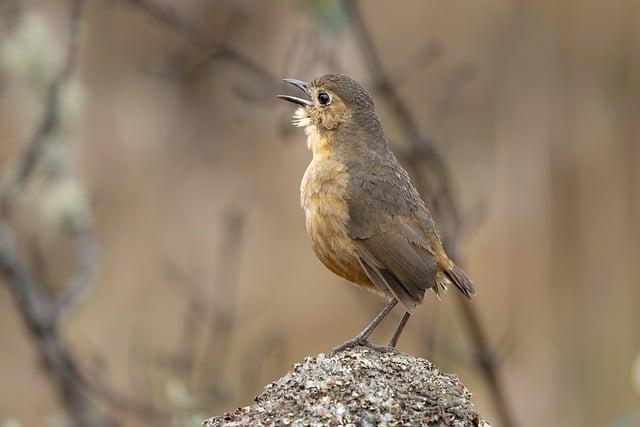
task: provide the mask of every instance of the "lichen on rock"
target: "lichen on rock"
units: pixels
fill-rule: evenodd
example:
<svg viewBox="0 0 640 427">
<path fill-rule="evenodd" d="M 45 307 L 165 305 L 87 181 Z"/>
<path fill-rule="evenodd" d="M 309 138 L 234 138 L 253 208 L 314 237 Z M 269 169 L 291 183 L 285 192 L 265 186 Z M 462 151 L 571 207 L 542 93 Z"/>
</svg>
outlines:
<svg viewBox="0 0 640 427">
<path fill-rule="evenodd" d="M 430 361 L 393 351 L 384 352 L 365 347 L 358 347 L 330 356 L 321 354 L 314 358 L 308 357 L 281 378 L 267 386 L 262 394 L 256 398 L 254 404 L 205 421 L 204 426 L 250 426 L 273 425 L 310 426 L 337 425 L 368 426 L 388 425 L 462 426 L 490 426 L 475 411 L 470 401 L 471 394 L 460 382 L 456 375 L 441 373 Z"/>
</svg>

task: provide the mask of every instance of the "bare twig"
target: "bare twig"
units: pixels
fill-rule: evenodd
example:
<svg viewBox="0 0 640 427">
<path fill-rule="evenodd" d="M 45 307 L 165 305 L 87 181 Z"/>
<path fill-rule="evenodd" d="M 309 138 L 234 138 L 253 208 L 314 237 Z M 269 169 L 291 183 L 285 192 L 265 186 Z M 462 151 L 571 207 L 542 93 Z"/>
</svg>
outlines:
<svg viewBox="0 0 640 427">
<path fill-rule="evenodd" d="M 46 91 L 43 113 L 23 156 L 18 159 L 17 171 L 0 195 L 0 272 L 10 291 L 38 352 L 47 373 L 73 425 L 80 426 L 104 426 L 116 424 L 96 403 L 89 390 L 88 383 L 75 358 L 59 334 L 58 315 L 74 301 L 82 289 L 86 288 L 92 278 L 94 266 L 94 242 L 86 220 L 76 220 L 70 229 L 75 244 L 78 265 L 77 274 L 73 276 L 59 298 L 46 294 L 44 285 L 35 278 L 15 243 L 12 232 L 6 220 L 11 210 L 12 201 L 25 187 L 40 162 L 51 135 L 58 131 L 60 119 L 59 111 L 61 91 L 71 75 L 77 53 L 77 41 L 83 4 L 83 0 L 70 0 L 70 15 L 65 62 L 49 84 Z"/>
<path fill-rule="evenodd" d="M 153 0 L 124 0 L 147 14 L 182 36 L 191 43 L 210 52 L 185 72 L 188 74 L 215 60 L 227 61 L 239 66 L 262 80 L 271 84 L 276 84 L 280 81 L 269 70 L 242 53 L 228 46 L 228 25 L 221 40 L 214 40 L 211 36 L 194 25 L 169 6 L 160 4 Z"/>
<path fill-rule="evenodd" d="M 166 267 L 166 271 L 169 277 L 169 282 L 174 289 L 178 290 L 181 295 L 186 299 L 186 307 L 182 324 L 182 329 L 181 336 L 177 343 L 174 357 L 175 367 L 189 385 L 192 385 L 193 373 L 196 366 L 196 359 L 198 346 L 204 333 L 206 325 L 202 320 L 202 314 L 208 312 L 207 297 L 201 289 L 185 272 L 181 270 L 173 263 L 169 262 Z"/>
<path fill-rule="evenodd" d="M 438 218 L 447 218 L 448 222 L 443 229 L 443 235 L 448 252 L 457 259 L 456 242 L 461 221 L 451 184 L 451 178 L 445 162 L 436 150 L 433 144 L 424 137 L 410 111 L 394 87 L 393 81 L 387 74 L 365 23 L 357 0 L 345 0 L 362 54 L 376 83 L 378 91 L 391 105 L 394 117 L 404 132 L 413 152 L 407 157 L 412 160 L 407 165 L 418 178 L 423 196 L 428 199 Z M 507 426 L 515 425 L 499 376 L 498 369 L 494 360 L 486 333 L 481 325 L 479 317 L 474 308 L 460 297 L 459 306 L 473 342 L 480 368 L 491 389 L 502 425 Z M 422 171 L 428 169 L 436 181 L 435 186 L 423 178 Z M 425 183 L 431 187 L 425 188 Z"/>
<path fill-rule="evenodd" d="M 179 296 L 185 299 L 186 307 L 184 318 L 182 322 L 182 333 L 178 340 L 176 349 L 155 358 L 145 360 L 146 367 L 160 367 L 162 378 L 169 380 L 179 380 L 185 387 L 189 400 L 181 402 L 168 402 L 174 409 L 174 417 L 187 415 L 186 410 L 194 410 L 201 405 L 210 405 L 211 400 L 219 404 L 228 400 L 234 391 L 227 383 L 224 377 L 229 359 L 232 342 L 238 328 L 247 324 L 238 322 L 241 307 L 236 302 L 237 281 L 244 231 L 244 215 L 239 207 L 232 207 L 225 213 L 220 226 L 222 234 L 214 284 L 205 292 L 196 280 L 171 261 L 165 263 L 164 273 L 168 276 L 171 289 L 176 291 Z M 135 394 L 139 397 L 144 396 L 149 402 L 132 400 L 117 393 L 109 392 L 106 397 L 116 397 L 115 402 L 121 404 L 125 409 L 136 410 L 135 415 L 154 416 L 167 411 L 164 409 L 156 414 L 151 411 L 157 408 L 166 408 L 166 403 L 153 402 L 154 392 L 149 388 Z M 145 350 L 145 342 L 139 342 L 141 350 Z M 143 373 L 149 373 L 151 369 L 142 369 Z M 145 383 L 136 378 L 135 384 Z"/>
<path fill-rule="evenodd" d="M 57 73 L 47 87 L 43 113 L 32 137 L 23 155 L 19 158 L 16 172 L 11 175 L 0 192 L 0 215 L 9 216 L 14 199 L 24 188 L 28 183 L 46 150 L 46 146 L 53 140 L 51 136 L 57 131 L 60 124 L 60 99 L 62 90 L 69 80 L 75 64 L 78 50 L 78 39 L 81 13 L 84 4 L 84 0 L 70 0 L 70 16 L 65 58 L 63 66 Z M 77 265 L 76 274 L 68 280 L 55 304 L 55 313 L 59 314 L 72 305 L 89 285 L 95 269 L 95 255 L 96 251 L 93 236 L 88 223 L 88 219 L 82 219 L 69 226 L 67 230 L 73 239 L 76 255 Z"/>
<path fill-rule="evenodd" d="M 244 230 L 245 218 L 239 209 L 233 208 L 226 215 L 224 219 L 224 235 L 221 243 L 215 291 L 211 304 L 213 311 L 211 312 L 209 333 L 204 348 L 204 354 L 205 360 L 203 377 L 214 380 L 218 384 L 223 384 L 223 377 L 228 359 L 230 347 L 237 325 L 237 313 L 238 305 L 236 299 L 238 275 L 242 245 L 244 237 Z"/>
<path fill-rule="evenodd" d="M 396 87 L 399 87 L 413 78 L 417 71 L 427 67 L 435 62 L 443 56 L 444 50 L 442 46 L 432 39 L 429 39 L 424 42 L 408 59 L 402 66 L 396 67 L 393 71 L 388 73 Z"/>
<path fill-rule="evenodd" d="M 452 224 L 449 228 L 458 229 L 460 218 L 455 202 L 451 185 L 452 179 L 444 161 L 432 142 L 425 138 L 406 104 L 402 99 L 394 86 L 393 81 L 385 71 L 384 67 L 365 24 L 357 2 L 352 0 L 347 0 L 346 5 L 351 17 L 355 35 L 379 94 L 383 96 L 390 105 L 395 117 L 405 135 L 405 139 L 409 142 L 410 152 L 405 154 L 410 168 L 418 177 L 418 184 L 422 185 L 421 193 L 432 202 L 431 206 L 437 216 L 446 218 Z M 425 171 L 431 173 L 430 179 L 420 179 Z M 455 239 L 449 239 L 448 245 L 453 246 Z"/>
<path fill-rule="evenodd" d="M 126 395 L 120 391 L 112 387 L 108 382 L 101 379 L 99 375 L 93 375 L 88 380 L 86 386 L 87 390 L 93 395 L 114 409 L 128 414 L 143 421 L 153 423 L 153 425 L 162 425 L 169 424 L 169 420 L 173 414 L 160 408 L 146 400 Z"/>
<path fill-rule="evenodd" d="M 462 63 L 451 69 L 449 73 L 442 83 L 442 87 L 441 94 L 433 100 L 432 117 L 432 122 L 437 123 L 449 112 L 459 92 L 463 85 L 473 80 L 477 73 L 475 66 L 469 63 Z"/>
<path fill-rule="evenodd" d="M 74 304 L 89 286 L 94 276 L 96 265 L 97 251 L 93 234 L 91 230 L 78 230 L 72 231 L 77 264 L 75 273 L 66 283 L 61 293 L 54 302 L 57 314 L 61 314 Z"/>
<path fill-rule="evenodd" d="M 191 42 L 194 42 L 202 47 L 210 47 L 213 43 L 209 34 L 192 25 L 178 13 L 169 5 L 160 4 L 153 0 L 123 0 L 141 9 L 158 21 L 161 22 L 180 34 Z"/>
<path fill-rule="evenodd" d="M 22 318 L 30 333 L 46 371 L 57 391 L 61 401 L 75 426 L 104 426 L 114 424 L 99 408 L 87 392 L 87 383 L 75 359 L 60 337 L 56 320 L 56 309 L 50 298 L 42 290 L 21 258 L 10 229 L 4 221 L 0 220 L 0 273 L 4 278 L 15 301 Z"/>
<path fill-rule="evenodd" d="M 58 126 L 60 118 L 59 109 L 60 94 L 73 69 L 78 48 L 78 36 L 80 24 L 80 17 L 84 3 L 84 0 L 70 0 L 70 17 L 65 60 L 63 67 L 52 80 L 47 89 L 43 114 L 34 134 L 31 139 L 24 154 L 21 158 L 16 173 L 11 177 L 11 181 L 7 183 L 0 196 L 0 214 L 8 215 L 13 197 L 21 191 L 31 177 L 43 154 L 45 146 L 49 140 L 48 138 Z"/>
<path fill-rule="evenodd" d="M 475 347 L 476 355 L 476 360 L 492 392 L 496 407 L 501 420 L 501 424 L 505 426 L 514 426 L 515 422 L 508 404 L 506 394 L 499 378 L 498 365 L 485 332 L 482 328 L 478 315 L 468 302 L 459 297 L 460 302 L 459 307 L 465 320 Z"/>
</svg>

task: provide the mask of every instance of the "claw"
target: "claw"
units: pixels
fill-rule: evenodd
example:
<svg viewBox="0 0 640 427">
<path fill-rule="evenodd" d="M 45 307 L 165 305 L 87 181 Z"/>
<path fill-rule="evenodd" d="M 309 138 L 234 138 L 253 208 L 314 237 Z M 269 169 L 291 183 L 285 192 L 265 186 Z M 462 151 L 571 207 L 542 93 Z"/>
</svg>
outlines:
<svg viewBox="0 0 640 427">
<path fill-rule="evenodd" d="M 391 311 L 398 301 L 394 298 L 387 303 L 387 304 L 363 330 L 352 339 L 332 349 L 329 353 L 330 357 L 339 352 L 359 345 L 368 346 L 369 344 L 367 340 L 368 338 L 374 330 L 389 312 Z"/>
<path fill-rule="evenodd" d="M 395 347 L 388 345 L 384 346 L 375 344 L 368 342 L 364 342 L 363 345 L 379 352 L 386 353 L 392 352 L 397 353 L 397 349 Z"/>
<path fill-rule="evenodd" d="M 347 341 L 342 344 L 331 349 L 329 353 L 330 356 L 333 356 L 342 351 L 353 348 L 357 346 L 368 346 L 370 343 L 365 339 L 366 340 L 357 339 L 353 339 Z"/>
<path fill-rule="evenodd" d="M 396 348 L 390 345 L 383 346 L 372 343 L 366 340 L 361 340 L 353 339 L 331 349 L 328 355 L 333 356 L 340 352 L 359 346 L 366 347 L 376 351 L 385 353 L 392 352 L 397 352 Z"/>
</svg>

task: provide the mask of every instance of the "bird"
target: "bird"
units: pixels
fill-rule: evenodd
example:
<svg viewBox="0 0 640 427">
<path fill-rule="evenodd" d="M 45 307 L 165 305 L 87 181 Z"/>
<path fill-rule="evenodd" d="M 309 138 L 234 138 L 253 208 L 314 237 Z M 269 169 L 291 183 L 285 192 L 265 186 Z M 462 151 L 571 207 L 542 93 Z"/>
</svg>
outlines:
<svg viewBox="0 0 640 427">
<path fill-rule="evenodd" d="M 431 289 L 439 299 L 442 291 L 452 284 L 466 297 L 471 298 L 475 293 L 474 285 L 465 272 L 448 257 L 443 246 L 438 228 L 406 171 L 394 156 L 371 96 L 361 83 L 343 74 L 326 74 L 308 82 L 292 78 L 282 80 L 302 91 L 306 96 L 276 95 L 298 106 L 293 115 L 293 124 L 304 129 L 307 145 L 313 156 L 301 180 L 300 201 L 305 214 L 305 224 L 315 255 L 329 270 L 349 282 L 373 292 L 389 301 L 365 328 L 351 339 L 332 349 L 332 354 L 360 345 L 379 348 L 395 348 L 402 331 L 417 305 L 422 303 L 427 290 Z M 405 312 L 386 347 L 369 343 L 369 336 L 399 302 Z"/>
</svg>

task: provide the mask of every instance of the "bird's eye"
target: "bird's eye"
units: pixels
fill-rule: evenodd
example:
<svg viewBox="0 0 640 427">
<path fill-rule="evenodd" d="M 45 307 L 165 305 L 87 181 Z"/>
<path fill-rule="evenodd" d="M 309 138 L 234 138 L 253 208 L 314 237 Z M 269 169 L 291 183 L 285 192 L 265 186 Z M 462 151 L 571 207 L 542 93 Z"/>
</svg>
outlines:
<svg viewBox="0 0 640 427">
<path fill-rule="evenodd" d="M 319 104 L 325 106 L 323 105 L 328 105 L 330 101 L 330 95 L 325 92 L 320 92 L 317 97 Z"/>
</svg>

